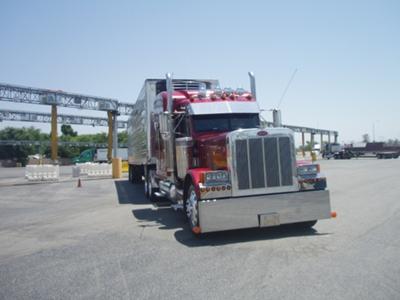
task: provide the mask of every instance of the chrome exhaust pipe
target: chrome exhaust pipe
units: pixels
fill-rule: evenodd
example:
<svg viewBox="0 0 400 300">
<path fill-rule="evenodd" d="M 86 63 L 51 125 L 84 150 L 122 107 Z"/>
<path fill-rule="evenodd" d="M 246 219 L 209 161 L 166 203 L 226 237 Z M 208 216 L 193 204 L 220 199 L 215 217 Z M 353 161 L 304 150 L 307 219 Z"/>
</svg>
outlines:
<svg viewBox="0 0 400 300">
<path fill-rule="evenodd" d="M 282 127 L 281 112 L 281 111 L 277 109 L 274 109 L 272 110 L 273 114 L 273 127 Z"/>
<path fill-rule="evenodd" d="M 166 79 L 167 97 L 167 107 L 168 113 L 172 114 L 173 104 L 173 98 L 172 100 L 173 94 L 173 90 L 172 77 L 171 73 L 166 73 Z"/>
<path fill-rule="evenodd" d="M 167 176 L 171 179 L 173 179 L 175 175 L 174 173 L 175 169 L 175 143 L 173 115 L 173 88 L 172 77 L 171 73 L 167 73 L 166 76 L 167 99 L 167 103 L 168 125 L 169 139 L 167 142 L 166 164 L 167 170 Z"/>
<path fill-rule="evenodd" d="M 250 78 L 250 83 L 251 93 L 254 99 L 255 98 L 256 100 L 256 88 L 255 77 L 253 72 L 248 72 L 248 74 Z"/>
</svg>

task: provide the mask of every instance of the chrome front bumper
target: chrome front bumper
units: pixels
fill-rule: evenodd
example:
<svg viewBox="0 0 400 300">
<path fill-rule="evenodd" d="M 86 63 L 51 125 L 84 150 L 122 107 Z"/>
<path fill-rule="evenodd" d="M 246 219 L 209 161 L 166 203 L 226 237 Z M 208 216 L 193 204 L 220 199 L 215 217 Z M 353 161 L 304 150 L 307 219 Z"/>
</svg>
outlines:
<svg viewBox="0 0 400 300">
<path fill-rule="evenodd" d="M 205 200 L 199 201 L 199 213 L 201 233 L 227 230 L 270 226 L 331 218 L 331 214 L 329 190 L 320 190 L 318 191 L 313 191 L 277 194 L 233 198 L 214 200 Z"/>
</svg>

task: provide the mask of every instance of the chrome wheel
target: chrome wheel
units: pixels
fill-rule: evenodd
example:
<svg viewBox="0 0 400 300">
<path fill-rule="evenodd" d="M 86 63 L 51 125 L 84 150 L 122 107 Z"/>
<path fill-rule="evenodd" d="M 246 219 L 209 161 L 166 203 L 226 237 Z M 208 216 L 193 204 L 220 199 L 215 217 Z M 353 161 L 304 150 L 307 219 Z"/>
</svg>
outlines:
<svg viewBox="0 0 400 300">
<path fill-rule="evenodd" d="M 186 214 L 190 224 L 191 228 L 198 226 L 198 209 L 197 196 L 193 186 L 190 186 L 185 203 L 186 210 Z"/>
</svg>

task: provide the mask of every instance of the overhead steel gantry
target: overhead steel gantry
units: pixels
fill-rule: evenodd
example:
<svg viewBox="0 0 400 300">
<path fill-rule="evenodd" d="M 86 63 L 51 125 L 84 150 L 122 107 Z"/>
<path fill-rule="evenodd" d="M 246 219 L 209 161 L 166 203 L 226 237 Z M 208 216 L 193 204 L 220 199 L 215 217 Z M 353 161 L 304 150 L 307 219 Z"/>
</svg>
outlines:
<svg viewBox="0 0 400 300">
<path fill-rule="evenodd" d="M 265 121 L 264 119 L 264 124 L 269 127 L 285 127 L 290 129 L 296 132 L 301 133 L 302 137 L 302 152 L 305 157 L 305 133 L 309 133 L 311 138 L 310 140 L 311 144 L 314 144 L 314 138 L 315 134 L 320 134 L 320 144 L 322 148 L 323 142 L 323 136 L 326 135 L 328 136 L 328 143 L 331 143 L 331 135 L 335 136 L 334 137 L 334 142 L 337 143 L 338 135 L 338 131 L 329 130 L 298 126 L 292 125 L 288 125 L 282 124 L 281 117 L 281 111 L 277 109 L 272 109 L 273 117 L 273 122 Z"/>
<path fill-rule="evenodd" d="M 36 112 L 28 111 L 10 110 L 0 109 L 0 121 L 11 121 L 30 122 L 51 123 L 51 114 L 47 113 Z M 63 124 L 86 125 L 95 127 L 96 126 L 109 126 L 107 118 L 85 116 L 62 114 L 57 114 L 57 122 Z M 117 121 L 117 128 L 123 129 L 127 127 L 127 121 Z"/>
<path fill-rule="evenodd" d="M 42 89 L 15 85 L 5 84 L 0 84 L 0 100 L 21 103 L 44 105 L 51 105 L 51 157 L 55 162 L 57 159 L 58 146 L 57 139 L 57 123 L 58 119 L 57 112 L 57 106 L 80 109 L 106 111 L 108 116 L 109 136 L 108 155 L 108 159 L 111 160 L 111 149 L 114 148 L 114 156 L 116 156 L 118 146 L 117 129 L 117 115 L 129 115 L 133 106 L 132 104 L 119 102 L 115 99 L 91 96 L 73 93 L 69 93 L 59 90 Z"/>
<path fill-rule="evenodd" d="M 40 145 L 49 146 L 51 145 L 50 141 L 45 141 L 25 140 L 0 140 L 0 145 L 15 146 L 25 145 L 26 146 L 42 146 Z M 67 146 L 83 146 L 90 147 L 103 148 L 107 147 L 107 144 L 105 143 L 82 142 L 75 142 L 57 141 L 58 145 Z M 119 144 L 118 146 L 122 148 L 122 147 L 126 147 L 126 144 Z"/>
</svg>

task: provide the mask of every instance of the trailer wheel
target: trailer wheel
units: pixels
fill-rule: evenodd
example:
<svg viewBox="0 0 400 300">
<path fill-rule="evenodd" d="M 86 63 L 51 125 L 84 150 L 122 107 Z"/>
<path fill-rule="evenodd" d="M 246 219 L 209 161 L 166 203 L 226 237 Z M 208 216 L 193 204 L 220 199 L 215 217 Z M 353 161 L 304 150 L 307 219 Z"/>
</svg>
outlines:
<svg viewBox="0 0 400 300">
<path fill-rule="evenodd" d="M 312 220 L 314 221 L 309 221 L 297 223 L 295 224 L 297 228 L 298 227 L 306 229 L 312 228 L 317 222 L 317 220 Z"/>
<path fill-rule="evenodd" d="M 184 203 L 184 210 L 189 223 L 191 229 L 193 233 L 198 235 L 200 233 L 199 222 L 198 201 L 197 195 L 193 184 L 191 183 L 188 188 L 186 194 L 185 192 L 186 195 Z"/>
</svg>

